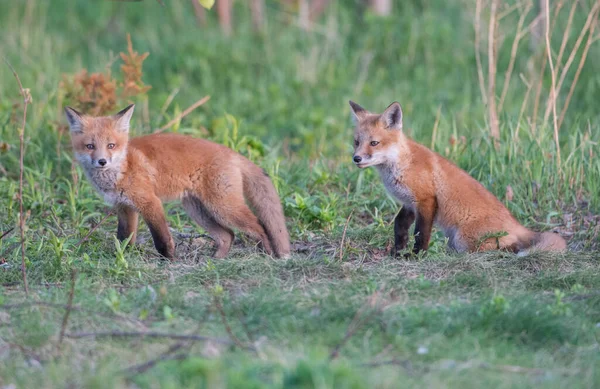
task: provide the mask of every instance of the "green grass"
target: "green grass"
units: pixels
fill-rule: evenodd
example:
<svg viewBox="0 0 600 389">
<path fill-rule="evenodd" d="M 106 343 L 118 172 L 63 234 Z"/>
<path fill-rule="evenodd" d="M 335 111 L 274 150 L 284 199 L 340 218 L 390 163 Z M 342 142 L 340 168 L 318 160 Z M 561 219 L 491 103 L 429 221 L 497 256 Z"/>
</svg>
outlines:
<svg viewBox="0 0 600 389">
<path fill-rule="evenodd" d="M 527 42 L 520 49 L 505 106 L 500 115 L 501 139 L 496 149 L 490 138 L 476 74 L 471 4 L 438 0 L 404 1 L 387 21 L 358 11 L 356 1 L 336 1 L 312 32 L 304 32 L 286 21 L 276 2 L 268 2 L 268 29 L 262 36 L 252 33 L 247 12 L 239 3 L 235 10 L 235 36 L 223 37 L 211 10 L 207 28 L 197 28 L 189 2 L 98 2 L 74 1 L 59 3 L 32 0 L 0 3 L 0 53 L 12 63 L 33 98 L 27 120 L 23 203 L 27 212 L 26 253 L 31 295 L 27 299 L 21 287 L 19 228 L 0 239 L 0 387 L 62 387 L 398 387 L 400 381 L 411 387 L 597 387 L 600 383 L 600 293 L 600 158 L 597 98 L 600 50 L 593 45 L 560 132 L 561 168 L 556 166 L 556 150 L 551 126 L 532 121 L 532 101 L 520 117 L 526 89 L 518 74 L 530 80 L 538 63 Z M 115 243 L 116 217 L 110 216 L 79 245 L 107 212 L 78 167 L 74 171 L 61 107 L 66 103 L 59 81 L 84 68 L 118 74 L 120 62 L 110 58 L 126 48 L 126 33 L 131 32 L 135 51 L 151 53 L 144 65 L 144 82 L 153 88 L 136 100 L 135 134 L 147 134 L 208 93 L 212 99 L 171 130 L 224 142 L 268 170 L 282 198 L 295 252 L 288 261 L 261 256 L 247 239 L 239 236 L 228 259 L 211 260 L 212 242 L 200 236 L 187 238 L 202 232 L 175 203 L 167 206 L 170 225 L 175 231 L 179 261 L 169 264 L 158 259 L 146 226 L 140 226 L 141 244 L 123 250 Z M 387 256 L 397 204 L 387 195 L 375 171 L 356 169 L 351 162 L 353 136 L 347 99 L 379 112 L 396 99 L 403 105 L 407 130 L 413 138 L 431 147 L 438 108 L 440 113 L 433 148 L 465 169 L 502 200 L 522 223 L 536 230 L 557 230 L 569 239 L 569 254 L 516 256 L 504 253 L 460 255 L 448 251 L 440 231 L 434 235 L 428 255 L 413 261 L 398 261 Z M 0 233 L 18 225 L 18 197 L 20 100 L 13 74 L 0 65 L 0 144 L 7 143 L 8 151 L 0 146 Z M 175 334 L 199 334 L 252 346 L 254 351 L 213 341 L 184 341 L 165 338 L 66 338 L 58 344 L 73 271 L 76 275 L 74 307 L 65 327 L 67 334 L 113 331 L 151 331 Z M 512 14 L 501 21 L 508 34 L 499 49 L 499 85 L 503 80 L 517 17 Z M 586 17 L 587 2 L 576 13 L 567 47 L 568 54 Z M 140 375 L 126 369 L 154 359 L 176 344 L 177 349 Z M 562 12 L 557 25 L 564 29 L 567 13 Z M 571 69 L 564 84 L 571 85 L 576 69 Z M 557 32 L 551 39 L 558 49 L 562 36 Z M 171 104 L 163 108 L 168 96 L 178 89 Z M 557 104 L 560 110 L 567 94 L 563 91 Z M 544 97 L 551 80 L 546 73 Z"/>
</svg>

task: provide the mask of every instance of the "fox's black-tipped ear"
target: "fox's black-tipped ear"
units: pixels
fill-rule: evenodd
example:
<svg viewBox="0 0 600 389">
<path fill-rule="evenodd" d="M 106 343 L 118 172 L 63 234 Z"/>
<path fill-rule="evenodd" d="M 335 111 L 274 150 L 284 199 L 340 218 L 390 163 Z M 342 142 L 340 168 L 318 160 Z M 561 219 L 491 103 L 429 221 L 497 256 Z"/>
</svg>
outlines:
<svg viewBox="0 0 600 389">
<path fill-rule="evenodd" d="M 124 132 L 128 132 L 130 127 L 130 121 L 132 117 L 134 110 L 135 104 L 132 104 L 127 107 L 113 116 L 116 122 L 116 126 L 117 130 Z"/>
<path fill-rule="evenodd" d="M 74 109 L 70 107 L 66 106 L 64 110 L 70 129 L 71 132 L 82 132 L 82 114 Z"/>
<path fill-rule="evenodd" d="M 402 130 L 403 125 L 402 122 L 403 116 L 401 107 L 398 102 L 394 102 L 387 108 L 381 116 L 384 123 L 388 129 L 397 130 Z"/>
<path fill-rule="evenodd" d="M 353 117 L 356 121 L 361 119 L 365 115 L 369 112 L 365 110 L 365 109 L 358 104 L 350 100 L 349 103 L 350 104 L 353 115 Z"/>
</svg>

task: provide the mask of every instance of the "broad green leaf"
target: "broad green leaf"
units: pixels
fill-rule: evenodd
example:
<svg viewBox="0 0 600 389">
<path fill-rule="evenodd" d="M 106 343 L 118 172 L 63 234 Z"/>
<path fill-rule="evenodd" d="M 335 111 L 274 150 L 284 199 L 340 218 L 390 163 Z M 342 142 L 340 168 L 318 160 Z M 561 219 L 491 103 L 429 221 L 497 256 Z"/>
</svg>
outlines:
<svg viewBox="0 0 600 389">
<path fill-rule="evenodd" d="M 215 2 L 215 0 L 198 0 L 199 4 L 203 7 L 207 9 L 211 9 L 213 6 Z"/>
</svg>

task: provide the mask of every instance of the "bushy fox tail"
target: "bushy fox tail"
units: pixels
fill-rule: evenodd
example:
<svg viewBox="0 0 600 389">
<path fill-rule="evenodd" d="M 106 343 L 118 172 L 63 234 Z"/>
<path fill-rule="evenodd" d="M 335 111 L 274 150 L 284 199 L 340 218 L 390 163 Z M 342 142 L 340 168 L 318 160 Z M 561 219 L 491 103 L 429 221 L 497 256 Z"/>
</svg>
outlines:
<svg viewBox="0 0 600 389">
<path fill-rule="evenodd" d="M 539 233 L 531 232 L 533 238 L 528 240 L 527 244 L 524 244 L 518 254 L 521 255 L 526 255 L 531 252 L 536 251 L 546 251 L 561 252 L 566 251 L 567 247 L 566 241 L 560 235 L 556 233 L 548 232 Z"/>
<path fill-rule="evenodd" d="M 277 257 L 284 258 L 288 257 L 290 253 L 290 246 L 289 235 L 286 227 L 284 214 L 279 196 L 268 175 L 265 171 L 247 160 L 242 169 L 243 175 L 244 194 L 250 205 L 266 232 L 274 252 Z"/>
</svg>

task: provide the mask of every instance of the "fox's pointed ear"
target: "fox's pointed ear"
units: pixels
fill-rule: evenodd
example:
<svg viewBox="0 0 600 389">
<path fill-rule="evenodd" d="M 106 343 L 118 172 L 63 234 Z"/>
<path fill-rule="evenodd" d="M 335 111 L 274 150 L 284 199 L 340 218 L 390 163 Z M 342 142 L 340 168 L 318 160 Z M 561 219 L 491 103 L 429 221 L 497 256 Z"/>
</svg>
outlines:
<svg viewBox="0 0 600 389">
<path fill-rule="evenodd" d="M 358 104 L 350 100 L 349 102 L 353 114 L 353 118 L 357 121 L 361 119 L 363 117 L 369 112 L 365 110 L 365 109 Z"/>
<path fill-rule="evenodd" d="M 135 105 L 133 103 L 127 107 L 114 115 L 114 117 L 116 124 L 116 129 L 123 132 L 128 132 L 130 127 L 130 121 L 132 117 L 134 110 Z"/>
<path fill-rule="evenodd" d="M 70 107 L 66 106 L 64 109 L 65 114 L 70 127 L 70 131 L 75 133 L 82 132 L 82 114 L 74 109 Z"/>
<path fill-rule="evenodd" d="M 387 108 L 381 116 L 383 122 L 388 129 L 395 130 L 402 130 L 403 125 L 402 122 L 403 116 L 401 107 L 398 102 L 394 102 Z"/>
</svg>

